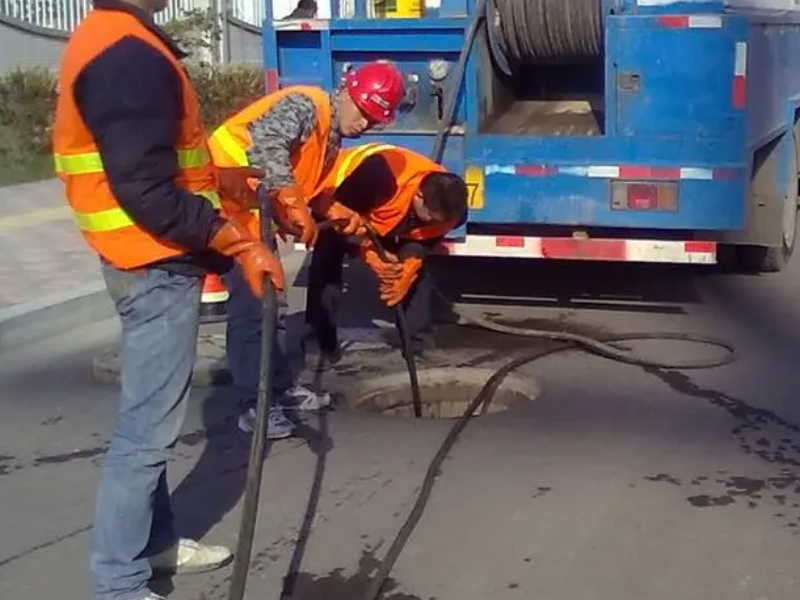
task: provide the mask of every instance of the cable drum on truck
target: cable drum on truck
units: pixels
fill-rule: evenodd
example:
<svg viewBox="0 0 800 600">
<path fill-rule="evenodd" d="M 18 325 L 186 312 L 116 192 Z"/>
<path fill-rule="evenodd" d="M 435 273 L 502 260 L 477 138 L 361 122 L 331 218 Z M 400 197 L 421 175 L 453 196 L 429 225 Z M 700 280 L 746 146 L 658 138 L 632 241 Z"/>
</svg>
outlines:
<svg viewBox="0 0 800 600">
<path fill-rule="evenodd" d="M 487 4 L 487 25 L 490 46 L 496 65 L 501 71 L 510 76 L 523 67 L 537 64 L 580 63 L 596 61 L 603 53 L 603 9 L 601 0 L 490 0 Z"/>
</svg>

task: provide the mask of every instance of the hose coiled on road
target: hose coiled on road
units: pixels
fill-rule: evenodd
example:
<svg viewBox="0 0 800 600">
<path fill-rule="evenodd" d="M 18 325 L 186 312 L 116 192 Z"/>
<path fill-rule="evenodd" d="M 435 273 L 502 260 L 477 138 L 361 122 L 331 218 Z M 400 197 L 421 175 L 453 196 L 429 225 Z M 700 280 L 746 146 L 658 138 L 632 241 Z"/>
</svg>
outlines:
<svg viewBox="0 0 800 600">
<path fill-rule="evenodd" d="M 495 62 L 502 71 L 509 76 L 526 66 L 541 64 L 566 63 L 576 64 L 592 62 L 603 54 L 603 13 L 601 0 L 489 0 L 487 8 L 487 21 L 490 45 Z"/>
<path fill-rule="evenodd" d="M 571 350 L 581 350 L 615 361 L 648 368 L 683 369 L 703 369 L 726 365 L 736 360 L 737 356 L 734 347 L 728 342 L 694 334 L 652 333 L 623 335 L 604 340 L 599 340 L 571 333 L 509 327 L 486 319 L 459 315 L 458 325 L 472 326 L 506 334 L 547 340 L 560 343 L 554 347 L 523 352 L 496 371 L 460 417 L 456 421 L 429 465 L 415 503 L 404 524 L 399 531 L 382 561 L 365 595 L 363 600 L 378 600 L 394 565 L 421 518 L 443 464 L 458 438 L 477 411 L 486 414 L 498 388 L 508 374 L 519 367 L 553 354 Z M 718 357 L 702 361 L 696 360 L 679 361 L 665 360 L 652 360 L 637 356 L 619 344 L 624 341 L 661 340 L 682 341 L 713 346 L 725 351 Z"/>
</svg>

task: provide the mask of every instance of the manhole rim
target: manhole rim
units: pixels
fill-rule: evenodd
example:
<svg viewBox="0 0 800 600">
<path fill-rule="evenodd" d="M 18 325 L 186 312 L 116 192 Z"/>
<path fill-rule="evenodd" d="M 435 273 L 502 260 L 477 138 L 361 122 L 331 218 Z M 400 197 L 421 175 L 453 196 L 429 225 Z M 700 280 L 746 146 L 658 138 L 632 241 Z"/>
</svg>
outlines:
<svg viewBox="0 0 800 600">
<path fill-rule="evenodd" d="M 396 373 L 374 377 L 361 382 L 346 394 L 346 404 L 349 409 L 378 417 L 397 419 L 404 416 L 384 414 L 377 410 L 370 410 L 364 407 L 380 393 L 393 393 L 409 385 L 408 372 L 401 371 Z M 418 370 L 418 377 L 421 387 L 453 384 L 474 385 L 476 394 L 480 391 L 492 375 L 496 374 L 496 369 L 479 367 L 435 367 Z M 535 402 L 541 397 L 542 389 L 537 379 L 531 376 L 509 373 L 498 387 L 498 393 L 503 392 L 514 394 L 530 402 Z"/>
</svg>

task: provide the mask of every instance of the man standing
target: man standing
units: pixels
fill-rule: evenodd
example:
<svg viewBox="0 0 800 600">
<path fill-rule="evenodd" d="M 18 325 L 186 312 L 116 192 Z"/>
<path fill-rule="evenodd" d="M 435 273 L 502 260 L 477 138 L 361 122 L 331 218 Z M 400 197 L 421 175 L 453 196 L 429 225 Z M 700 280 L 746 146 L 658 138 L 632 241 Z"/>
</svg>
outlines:
<svg viewBox="0 0 800 600">
<path fill-rule="evenodd" d="M 259 207 L 251 188 L 256 186 L 272 200 L 274 215 L 282 231 L 293 233 L 307 245 L 312 245 L 317 236 L 317 228 L 307 205 L 324 181 L 340 150 L 342 137 L 356 137 L 376 125 L 391 121 L 404 94 L 403 77 L 391 63 L 376 60 L 346 74 L 343 88 L 331 96 L 319 88 L 304 86 L 289 87 L 263 97 L 229 119 L 211 135 L 209 145 L 221 181 L 226 181 L 229 172 L 234 182 L 242 182 L 241 174 L 254 175 L 253 167 L 257 165 L 264 172 L 248 186 L 227 185 L 222 200 L 225 212 L 254 231 L 258 230 L 258 216 L 252 212 Z M 254 427 L 261 331 L 260 305 L 243 295 L 239 302 L 233 289 L 228 309 L 228 349 L 235 381 L 247 409 L 239 419 L 239 428 L 250 433 Z M 317 410 L 330 404 L 330 397 L 299 386 L 292 387 L 292 377 L 282 340 L 284 336 L 283 315 L 279 315 L 273 366 L 274 396 L 277 402 L 268 419 L 268 438 L 279 438 L 291 435 L 294 426 L 283 413 L 283 407 L 305 410 Z M 361 222 L 357 214 L 339 205 L 329 207 L 326 217 L 337 220 L 339 229 L 349 234 L 359 229 Z"/>
<path fill-rule="evenodd" d="M 341 214 L 353 210 L 380 238 L 391 262 L 384 263 L 371 243 L 356 240 L 361 256 L 377 276 L 381 298 L 389 307 L 404 302 L 413 352 L 420 353 L 430 344 L 432 285 L 429 275 L 423 265 L 426 254 L 447 232 L 465 222 L 467 208 L 467 188 L 461 177 L 448 172 L 440 165 L 408 149 L 375 143 L 343 151 L 328 175 L 314 206 L 321 214 Z M 322 352 L 333 362 L 340 356 L 336 316 L 342 284 L 342 261 L 348 250 L 348 238 L 331 231 L 323 231 L 315 247 L 309 271 L 306 319 L 316 335 Z"/>
<path fill-rule="evenodd" d="M 165 0 L 96 0 L 94 9 L 74 33 L 66 49 L 60 78 L 54 137 L 56 168 L 83 236 L 100 257 L 106 283 L 122 322 L 121 401 L 100 482 L 90 559 L 96 600 L 151 600 L 159 598 L 146 587 L 153 572 L 187 572 L 214 569 L 231 560 L 230 550 L 178 538 L 173 526 L 165 464 L 184 421 L 196 348 L 201 276 L 209 269 L 226 270 L 234 258 L 255 296 L 263 294 L 263 277 L 268 274 L 276 288 L 284 288 L 283 275 L 279 261 L 240 223 L 220 217 L 214 207 L 219 205 L 215 174 L 209 157 L 195 92 L 179 60 L 185 56 L 153 22 L 152 15 L 165 7 Z"/>
</svg>

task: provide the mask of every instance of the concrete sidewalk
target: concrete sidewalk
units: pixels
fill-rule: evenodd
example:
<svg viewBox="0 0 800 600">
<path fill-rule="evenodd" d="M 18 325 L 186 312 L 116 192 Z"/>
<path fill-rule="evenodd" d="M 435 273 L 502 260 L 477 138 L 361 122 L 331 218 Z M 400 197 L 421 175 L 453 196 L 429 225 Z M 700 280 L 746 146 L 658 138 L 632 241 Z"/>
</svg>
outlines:
<svg viewBox="0 0 800 600">
<path fill-rule="evenodd" d="M 0 310 L 40 300 L 46 297 L 75 296 L 85 289 L 96 289 L 102 282 L 97 258 L 84 242 L 74 223 L 63 192 L 62 184 L 57 179 L 0 187 L 0 205 L 3 209 L 3 215 L 0 219 L 0 255 L 4 259 L 0 264 Z"/>
</svg>

